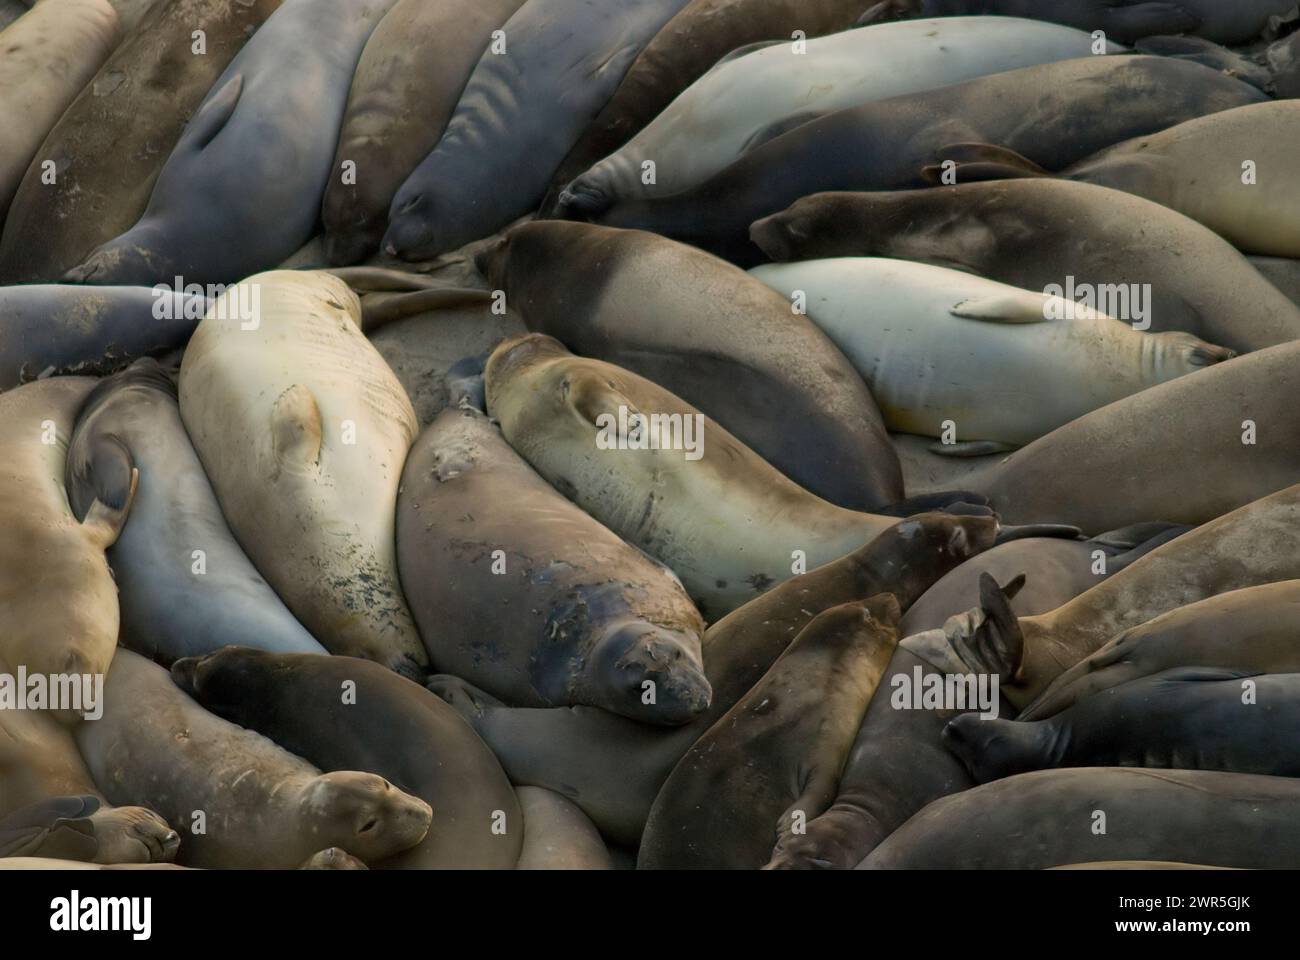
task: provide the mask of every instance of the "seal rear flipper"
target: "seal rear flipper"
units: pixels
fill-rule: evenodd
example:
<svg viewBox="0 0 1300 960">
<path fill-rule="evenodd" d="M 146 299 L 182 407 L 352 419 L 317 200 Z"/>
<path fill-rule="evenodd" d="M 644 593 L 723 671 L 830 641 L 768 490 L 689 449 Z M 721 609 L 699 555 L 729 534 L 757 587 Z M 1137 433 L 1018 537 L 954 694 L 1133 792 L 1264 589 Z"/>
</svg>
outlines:
<svg viewBox="0 0 1300 960">
<path fill-rule="evenodd" d="M 988 440 L 965 441 L 948 444 L 937 442 L 926 447 L 931 452 L 942 456 L 957 457 L 977 457 L 1012 452 L 1020 448 L 1017 445 Z"/>
<path fill-rule="evenodd" d="M 272 445 L 277 462 L 283 466 L 318 466 L 322 442 L 323 429 L 319 408 L 311 390 L 300 384 L 295 384 L 283 392 L 275 402 L 272 412 Z"/>
<path fill-rule="evenodd" d="M 1025 585 L 1025 574 L 1018 575 L 1004 587 L 1000 587 L 992 576 L 986 572 L 979 575 L 980 607 L 949 619 L 942 629 L 962 661 L 975 670 L 998 675 L 1002 684 L 1014 682 L 1020 674 L 1024 658 L 1024 637 L 1010 602 Z"/>
<path fill-rule="evenodd" d="M 238 74 L 229 80 L 203 105 L 186 126 L 179 149 L 184 148 L 200 153 L 218 136 L 232 117 L 242 95 L 243 75 Z"/>
<path fill-rule="evenodd" d="M 943 147 L 935 153 L 935 163 L 924 166 L 920 174 L 924 180 L 935 185 L 944 184 L 943 175 L 946 169 L 954 170 L 957 182 L 964 183 L 989 180 L 1024 178 L 1051 178 L 1053 174 L 1014 150 L 993 144 L 980 142 L 960 142 Z"/>
</svg>

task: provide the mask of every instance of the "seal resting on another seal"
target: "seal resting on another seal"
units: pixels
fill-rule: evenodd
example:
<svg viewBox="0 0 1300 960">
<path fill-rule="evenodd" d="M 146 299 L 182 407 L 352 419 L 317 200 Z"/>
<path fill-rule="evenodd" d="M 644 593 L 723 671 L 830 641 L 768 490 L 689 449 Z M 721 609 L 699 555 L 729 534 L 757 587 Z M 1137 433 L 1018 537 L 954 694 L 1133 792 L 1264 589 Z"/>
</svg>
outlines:
<svg viewBox="0 0 1300 960">
<path fill-rule="evenodd" d="M 431 807 L 372 774 L 353 772 L 324 773 L 256 733 L 239 728 L 207 712 L 178 689 L 164 669 L 127 650 L 119 650 L 105 683 L 103 717 L 76 730 L 78 746 L 96 782 L 111 801 L 142 800 L 185 831 L 179 857 L 185 865 L 247 869 L 292 869 L 325 846 L 338 846 L 367 862 L 394 855 L 418 844 L 430 828 Z"/>
</svg>

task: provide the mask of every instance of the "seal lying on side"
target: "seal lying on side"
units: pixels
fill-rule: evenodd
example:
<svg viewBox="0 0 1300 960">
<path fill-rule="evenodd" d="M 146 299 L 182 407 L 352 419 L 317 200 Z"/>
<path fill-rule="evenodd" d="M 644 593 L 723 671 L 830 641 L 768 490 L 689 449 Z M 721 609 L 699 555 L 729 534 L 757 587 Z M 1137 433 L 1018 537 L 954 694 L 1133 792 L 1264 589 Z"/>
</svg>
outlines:
<svg viewBox="0 0 1300 960">
<path fill-rule="evenodd" d="M 1187 664 L 1270 673 L 1300 673 L 1300 644 L 1296 644 L 1296 627 L 1300 620 L 1300 581 L 1289 580 L 1232 590 L 1177 608 L 1124 632 L 1064 673 L 1018 716 L 1022 720 L 1038 720 L 1054 715 L 1085 698 L 1147 676 Z"/>
<path fill-rule="evenodd" d="M 45 138 L 14 199 L 0 241 L 0 277 L 9 283 L 55 282 L 101 244 L 130 228 L 143 214 L 158 174 L 188 121 L 217 78 L 256 29 L 280 4 L 280 0 L 171 0 L 155 3 L 147 16 L 126 37 Z M 56 164 L 57 182 L 48 184 L 42 163 L 48 159 Z M 202 31 L 206 53 L 194 55 L 195 31 Z"/>
<path fill-rule="evenodd" d="M 130 230 L 103 244 L 65 275 L 70 282 L 152 284 L 179 276 L 203 284 L 227 284 L 280 263 L 310 239 L 317 220 L 353 72 L 367 38 L 394 0 L 286 0 L 227 67 L 194 115 L 159 174 L 144 215 Z"/>
<path fill-rule="evenodd" d="M 795 304 L 804 298 L 809 317 L 849 359 L 870 388 L 891 431 L 941 437 L 951 422 L 960 441 L 979 441 L 1005 449 L 1026 444 L 1102 406 L 1236 355 L 1185 333 L 1147 334 L 1065 298 L 1032 292 L 941 267 L 879 258 L 843 258 L 757 267 L 751 273 Z"/>
<path fill-rule="evenodd" d="M 445 411 L 420 437 L 407 460 L 397 504 L 397 554 L 403 584 L 434 667 L 469 681 L 515 707 L 587 705 L 651 723 L 681 725 L 709 707 L 710 691 L 699 656 L 704 623 L 675 575 L 614 535 L 558 493 L 510 448 L 486 415 L 465 403 Z"/>
<path fill-rule="evenodd" d="M 1038 869 L 1088 860 L 1190 860 L 1210 865 L 1261 869 L 1291 867 L 1300 857 L 1300 835 L 1293 829 L 1296 808 L 1300 803 L 1300 781 L 1291 778 L 1204 771 L 1155 771 L 1120 768 L 1093 768 L 1034 772 L 1002 780 L 937 801 L 921 811 L 862 862 L 858 869 Z M 1096 831 L 1099 810 L 1105 816 L 1105 832 Z"/>
<path fill-rule="evenodd" d="M 1152 57 L 1085 57 L 986 76 L 948 87 L 865 104 L 820 117 L 753 149 L 705 182 L 675 195 L 621 201 L 595 218 L 608 225 L 649 230 L 702 247 L 748 267 L 764 261 L 749 232 L 751 223 L 820 191 L 892 190 L 929 185 L 926 170 L 947 147 L 972 141 L 1009 148 L 1047 169 L 1062 169 L 1109 146 L 1191 118 L 1268 99 L 1254 87 L 1196 63 Z M 858 255 L 867 251 L 852 250 L 823 256 Z M 1042 285 L 1015 283 L 1033 290 Z"/>
<path fill-rule="evenodd" d="M 417 869 L 509 869 L 515 866 L 524 836 L 522 815 L 513 790 L 495 757 L 458 715 L 425 689 L 367 661 L 341 657 L 275 654 L 244 648 L 230 648 L 202 658 L 188 658 L 173 664 L 172 679 L 209 711 L 268 737 L 287 750 L 328 771 L 358 770 L 384 777 L 398 789 L 427 803 L 434 813 L 429 832 L 417 846 L 376 866 Z M 497 820 L 505 832 L 493 829 Z"/>
<path fill-rule="evenodd" d="M 1021 179 L 885 193 L 830 193 L 805 198 L 785 211 L 752 224 L 752 239 L 772 258 L 782 260 L 865 255 L 892 257 L 954 267 L 1030 290 L 1073 287 L 1078 298 L 1092 291 L 1092 301 L 1107 300 L 1118 319 L 1148 322 L 1152 331 L 1184 330 L 1242 353 L 1300 339 L 1300 309 L 1270 284 L 1230 244 L 1191 219 L 1143 198 L 1090 184 L 1059 180 Z"/>
<path fill-rule="evenodd" d="M 99 383 L 86 399 L 70 444 L 66 472 L 69 498 L 75 514 L 82 516 L 96 496 L 119 501 L 134 469 L 142 476 L 129 523 L 108 555 L 120 593 L 122 644 L 166 664 L 180 657 L 208 653 L 232 644 L 250 645 L 276 652 L 326 652 L 300 624 L 258 572 L 231 535 L 212 488 L 182 424 L 173 381 L 154 360 L 144 360 Z"/>
<path fill-rule="evenodd" d="M 613 94 L 636 56 L 661 27 L 686 4 L 686 0 L 550 0 L 543 4 L 525 3 L 502 27 L 502 47 L 490 46 L 475 68 L 440 143 L 407 178 L 392 200 L 384 252 L 410 260 L 428 259 L 488 235 L 537 207 L 552 174 L 587 126 Z"/>
<path fill-rule="evenodd" d="M 25 856 L 77 860 L 103 864 L 165 862 L 174 859 L 179 845 L 179 835 L 155 814 L 140 807 L 110 807 L 93 794 L 54 797 L 25 806 L 0 819 L 0 858 Z M 70 736 L 65 733 L 74 754 Z"/>
<path fill-rule="evenodd" d="M 648 726 L 593 708 L 511 709 L 452 677 L 435 677 L 429 686 L 466 716 L 499 757 L 513 781 L 546 787 L 573 799 L 609 838 L 636 848 L 650 808 L 663 783 L 681 756 L 752 688 L 814 616 L 828 608 L 884 592 L 894 595 L 904 611 L 941 576 L 992 546 L 998 526 L 993 518 L 924 514 L 900 522 L 851 555 L 786 581 L 714 624 L 704 636 L 705 668 L 714 690 L 709 711 L 676 730 Z"/>
<path fill-rule="evenodd" d="M 981 783 L 1029 771 L 1052 768 L 1112 766 L 1209 770 L 1294 777 L 1300 772 L 1296 733 L 1300 726 L 1300 673 L 1257 674 L 1241 670 L 1188 666 L 1168 670 L 1097 693 L 1042 721 L 984 721 L 970 713 L 957 718 L 944 729 L 944 741 Z"/>
<path fill-rule="evenodd" d="M 77 742 L 96 783 L 111 801 L 144 801 L 184 831 L 179 861 L 191 866 L 249 869 L 290 869 L 324 847 L 338 846 L 369 863 L 411 848 L 425 836 L 432 818 L 429 806 L 372 774 L 349 772 L 325 774 L 261 736 L 210 714 L 175 687 L 166 670 L 129 651 L 120 650 L 104 684 L 104 716 L 77 729 Z"/>
<path fill-rule="evenodd" d="M 1093 39 L 1082 31 L 1034 21 L 999 18 L 957 18 L 893 24 L 843 32 L 810 41 L 785 37 L 780 42 L 734 51 L 682 94 L 630 142 L 580 176 L 560 196 L 559 213 L 591 218 L 628 201 L 667 197 L 698 186 L 740 158 L 747 151 L 822 114 L 898 96 L 933 90 L 989 74 L 1090 55 L 1096 50 Z M 646 163 L 653 164 L 653 177 L 646 176 Z M 1106 43 L 1106 53 L 1120 49 Z"/>
<path fill-rule="evenodd" d="M 814 617 L 750 692 L 710 729 L 683 757 L 665 783 L 650 812 L 638 857 L 638 868 L 757 868 L 766 862 L 778 834 L 801 833 L 806 821 L 819 815 L 833 801 L 845 758 L 896 642 L 899 605 L 891 595 L 880 595 L 868 600 L 834 607 Z"/>
<path fill-rule="evenodd" d="M 120 39 L 117 14 L 106 0 L 46 0 L 0 32 L 0 46 L 5 50 L 0 60 L 0 126 L 6 133 L 0 145 L 0 224 L 4 220 L 10 204 L 35 153 L 60 116 L 100 68 Z"/>
<path fill-rule="evenodd" d="M 726 428 L 794 482 L 839 506 L 863 510 L 901 501 L 904 493 L 897 459 L 872 396 L 835 346 L 806 318 L 792 314 L 790 305 L 736 268 L 702 252 L 651 234 L 552 220 L 521 225 L 478 256 L 479 268 L 491 283 L 501 289 L 532 330 L 552 335 L 580 354 L 623 366 L 680 396 Z"/>
<path fill-rule="evenodd" d="M 69 505 L 63 482 L 66 458 L 77 412 L 95 382 L 87 377 L 45 379 L 0 395 L 0 446 L 6 453 L 0 479 L 0 580 L 5 585 L 0 597 L 0 658 L 15 668 L 23 665 L 29 674 L 106 674 L 117 644 L 120 616 L 117 589 L 104 554 L 123 530 L 136 487 L 138 471 L 130 470 L 108 499 L 96 498 L 79 524 Z M 61 711 L 57 715 L 70 722 L 81 718 L 78 712 Z"/>
<path fill-rule="evenodd" d="M 39 284 L 0 287 L 0 391 L 46 376 L 66 373 L 107 374 L 125 366 L 138 357 L 163 353 L 183 346 L 208 307 L 207 297 L 193 293 L 158 293 L 146 287 L 87 287 Z"/>
<path fill-rule="evenodd" d="M 523 811 L 525 828 L 524 846 L 517 865 L 519 870 L 549 870 L 564 869 L 607 870 L 613 868 L 609 851 L 596 828 L 577 806 L 555 792 L 537 787 L 521 787 L 517 791 Z"/>
<path fill-rule="evenodd" d="M 322 273 L 276 271 L 255 276 L 227 290 L 210 310 L 186 350 L 179 377 L 180 414 L 233 532 L 253 563 L 311 634 L 333 653 L 367 657 L 414 676 L 429 662 L 400 589 L 395 555 L 394 516 L 402 465 L 418 430 L 413 409 L 396 378 L 359 329 L 360 301 L 341 279 Z"/>
<path fill-rule="evenodd" d="M 332 169 L 322 205 L 326 258 L 331 265 L 357 263 L 378 249 L 386 227 L 388 210 L 398 187 L 439 141 L 474 67 L 495 31 L 517 11 L 524 0 L 455 0 L 430 3 L 423 0 L 399 0 L 373 31 L 362 53 L 353 78 Z"/>
<path fill-rule="evenodd" d="M 979 576 L 985 572 L 1002 584 L 1025 572 L 1033 574 L 1011 602 L 1012 610 L 1021 617 L 1047 613 L 1077 597 L 1106 578 L 1120 572 L 1135 561 L 1190 528 L 1181 525 L 1150 523 L 1110 532 L 1090 540 L 1037 537 L 1003 543 L 971 559 L 943 577 L 906 612 L 899 626 L 900 638 L 943 626 L 948 619 L 979 604 Z"/>
<path fill-rule="evenodd" d="M 817 37 L 852 27 L 863 11 L 866 0 L 692 0 L 653 37 L 630 67 L 617 91 L 579 139 L 552 178 L 551 192 L 541 206 L 544 217 L 552 215 L 561 190 L 600 160 L 613 153 L 668 107 L 675 97 L 733 51 L 752 44 L 794 39 L 798 30 L 803 37 Z"/>
<path fill-rule="evenodd" d="M 709 623 L 796 573 L 801 558 L 809 569 L 844 556 L 893 525 L 895 519 L 836 507 L 794 484 L 722 428 L 664 389 L 613 364 L 572 356 L 558 341 L 538 333 L 502 343 L 489 359 L 486 372 L 487 406 L 513 448 L 554 486 L 612 531 L 669 566 L 681 579 Z M 631 416 L 657 417 L 629 440 Z"/>
</svg>

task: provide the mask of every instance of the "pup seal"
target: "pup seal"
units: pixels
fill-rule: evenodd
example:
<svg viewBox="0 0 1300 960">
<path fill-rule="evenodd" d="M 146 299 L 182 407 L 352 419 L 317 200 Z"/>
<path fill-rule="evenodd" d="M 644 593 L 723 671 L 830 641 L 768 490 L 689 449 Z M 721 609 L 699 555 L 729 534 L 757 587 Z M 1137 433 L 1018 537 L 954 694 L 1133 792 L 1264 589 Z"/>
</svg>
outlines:
<svg viewBox="0 0 1300 960">
<path fill-rule="evenodd" d="M 704 623 L 674 574 L 613 534 L 559 494 L 510 448 L 487 416 L 467 403 L 444 411 L 416 442 L 403 474 L 397 506 L 397 557 L 403 584 L 434 667 L 467 680 L 513 706 L 532 707 L 585 704 L 651 723 L 684 724 L 709 706 L 710 691 L 699 656 Z"/>
<path fill-rule="evenodd" d="M 1192 861 L 1215 866 L 1263 869 L 1291 867 L 1300 857 L 1300 840 L 1293 828 L 1295 807 L 1300 801 L 1300 781 L 1291 778 L 1204 771 L 1090 768 L 1034 772 L 1004 779 L 935 802 L 913 817 L 860 864 L 858 869 L 1038 869 L 1093 860 L 1155 860 Z M 1098 809 L 1106 816 L 1106 832 L 1094 832 Z"/>
<path fill-rule="evenodd" d="M 84 259 L 96 247 L 130 228 L 144 212 L 158 175 L 187 122 L 218 77 L 258 26 L 280 5 L 280 0 L 170 0 L 156 3 L 137 27 L 131 29 L 90 83 L 78 87 L 79 95 L 47 133 L 13 200 L 0 241 L 0 278 L 9 283 L 52 282 Z M 54 161 L 57 171 L 56 183 L 44 183 L 42 161 Z M 202 31 L 207 49 L 204 55 L 193 55 L 194 31 Z"/>
<path fill-rule="evenodd" d="M 411 404 L 389 368 L 359 330 L 360 302 L 343 281 L 323 273 L 275 271 L 258 275 L 226 291 L 211 308 L 186 350 L 179 377 L 180 414 L 233 533 L 254 564 L 312 635 L 333 653 L 366 657 L 416 676 L 429 663 L 399 585 L 394 544 L 395 506 L 402 465 L 418 430 Z M 250 305 L 261 305 L 251 321 L 234 320 Z"/>
<path fill-rule="evenodd" d="M 154 360 L 141 360 L 119 374 L 100 381 L 86 399 L 70 443 L 66 470 L 68 495 L 75 515 L 83 516 L 96 496 L 120 501 L 134 469 L 142 476 L 132 510 L 132 519 L 108 554 L 119 590 L 122 644 L 166 664 L 180 657 L 212 652 L 230 644 L 250 645 L 275 652 L 325 652 L 324 648 L 306 631 L 253 566 L 229 530 L 213 489 L 182 425 L 173 381 Z"/>
<path fill-rule="evenodd" d="M 903 500 L 902 474 L 873 397 L 838 350 L 807 318 L 792 314 L 790 305 L 736 268 L 700 251 L 651 234 L 549 220 L 519 226 L 478 256 L 479 269 L 519 312 L 530 329 L 553 336 L 578 353 L 625 367 L 674 393 L 711 417 L 798 485 L 840 506 L 864 510 Z M 557 285 L 568 292 L 556 298 Z"/>
<path fill-rule="evenodd" d="M 77 728 L 77 743 L 96 782 L 109 799 L 119 803 L 137 797 L 185 832 L 178 859 L 188 866 L 248 869 L 292 869 L 325 846 L 338 846 L 367 862 L 393 855 L 416 845 L 427 834 L 432 816 L 429 806 L 372 774 L 349 772 L 324 774 L 258 734 L 239 728 L 203 710 L 173 684 L 166 670 L 127 650 L 120 650 L 105 682 L 105 715 Z"/>
<path fill-rule="evenodd" d="M 1295 747 L 1300 718 L 1300 673 L 1256 674 L 1248 670 L 1188 666 L 1168 670 L 1100 691 L 1041 721 L 983 720 L 969 713 L 953 720 L 944 731 L 944 741 L 981 783 L 1029 771 L 1053 768 L 1111 766 L 1207 770 L 1287 776 L 1300 774 L 1300 758 Z"/>
<path fill-rule="evenodd" d="M 881 595 L 866 601 L 834 607 L 813 618 L 757 684 L 688 751 L 669 776 L 651 809 L 638 857 L 638 868 L 757 868 L 765 862 L 778 835 L 801 832 L 804 822 L 819 815 L 833 800 L 844 761 L 896 641 L 899 605 L 891 595 Z"/>
<path fill-rule="evenodd" d="M 1143 198 L 1092 184 L 1060 180 L 1017 179 L 900 192 L 823 194 L 803 199 L 785 211 L 752 224 L 753 241 L 776 260 L 850 256 L 884 256 L 958 268 L 1029 290 L 1064 289 L 1067 283 L 1117 302 L 1109 311 L 1119 319 L 1149 322 L 1150 331 L 1184 331 L 1242 353 L 1300 339 L 1300 309 L 1270 284 L 1229 243 L 1191 219 Z M 1148 290 L 1144 312 L 1139 317 L 1137 296 Z"/>
<path fill-rule="evenodd" d="M 841 258 L 757 267 L 751 273 L 793 303 L 805 297 L 808 316 L 851 361 L 879 404 L 889 430 L 938 437 L 954 422 L 958 438 L 1004 450 L 1026 444 L 1100 407 L 1230 358 L 1236 354 L 1184 333 L 1144 334 L 1110 317 L 1066 299 L 1016 288 L 952 269 L 883 258 Z M 954 448 L 941 443 L 932 448 L 938 454 Z"/>
<path fill-rule="evenodd" d="M 181 659 L 172 668 L 172 679 L 207 709 L 228 720 L 268 737 L 284 748 L 327 771 L 358 770 L 382 776 L 397 789 L 428 804 L 433 812 L 429 831 L 416 847 L 372 865 L 390 868 L 423 869 L 513 869 L 524 839 L 524 823 L 515 794 L 495 757 L 458 715 L 425 689 L 366 660 L 318 655 L 274 654 L 248 648 L 229 648 L 206 657 Z"/>
</svg>

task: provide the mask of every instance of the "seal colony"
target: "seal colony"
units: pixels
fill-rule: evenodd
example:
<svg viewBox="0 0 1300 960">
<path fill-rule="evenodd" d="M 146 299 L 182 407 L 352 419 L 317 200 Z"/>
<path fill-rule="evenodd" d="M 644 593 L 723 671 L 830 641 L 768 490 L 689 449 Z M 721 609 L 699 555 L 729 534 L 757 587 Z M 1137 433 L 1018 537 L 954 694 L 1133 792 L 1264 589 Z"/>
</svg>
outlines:
<svg viewBox="0 0 1300 960">
<path fill-rule="evenodd" d="M 1293 0 L 1116 4 L 1094 0 L 556 0 L 42 0 L 0 31 L 0 869 L 1167 869 L 1300 868 L 1300 413 L 1299 43 Z M 1101 796 L 1113 829 L 1090 830 Z"/>
</svg>

